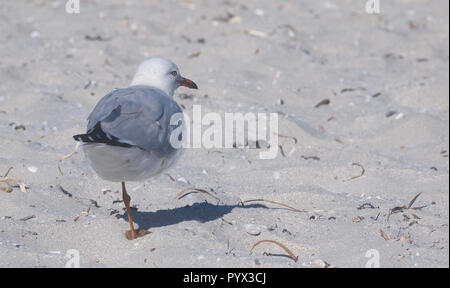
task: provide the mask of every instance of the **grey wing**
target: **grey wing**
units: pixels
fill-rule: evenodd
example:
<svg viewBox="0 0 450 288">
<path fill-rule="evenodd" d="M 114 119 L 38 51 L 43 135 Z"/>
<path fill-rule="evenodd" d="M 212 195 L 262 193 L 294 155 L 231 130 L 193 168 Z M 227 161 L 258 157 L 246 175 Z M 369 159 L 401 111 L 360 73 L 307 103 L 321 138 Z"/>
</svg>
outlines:
<svg viewBox="0 0 450 288">
<path fill-rule="evenodd" d="M 175 150 L 170 144 L 170 134 L 176 127 L 170 125 L 170 119 L 174 113 L 181 113 L 181 110 L 177 103 L 166 95 L 160 90 L 148 87 L 138 86 L 122 89 L 118 89 L 103 97 L 96 106 L 88 118 L 88 132 L 100 123 L 101 128 L 106 134 L 118 139 L 120 142 L 139 147 L 145 150 L 164 155 Z"/>
</svg>

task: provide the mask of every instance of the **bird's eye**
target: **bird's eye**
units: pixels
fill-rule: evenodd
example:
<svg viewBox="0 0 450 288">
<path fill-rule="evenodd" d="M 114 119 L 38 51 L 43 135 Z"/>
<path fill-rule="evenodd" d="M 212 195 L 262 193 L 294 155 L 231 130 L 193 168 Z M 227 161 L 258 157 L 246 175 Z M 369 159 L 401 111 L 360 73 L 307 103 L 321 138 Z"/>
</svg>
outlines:
<svg viewBox="0 0 450 288">
<path fill-rule="evenodd" d="M 175 77 L 178 75 L 177 71 L 174 71 L 170 72 L 171 75 Z"/>
</svg>

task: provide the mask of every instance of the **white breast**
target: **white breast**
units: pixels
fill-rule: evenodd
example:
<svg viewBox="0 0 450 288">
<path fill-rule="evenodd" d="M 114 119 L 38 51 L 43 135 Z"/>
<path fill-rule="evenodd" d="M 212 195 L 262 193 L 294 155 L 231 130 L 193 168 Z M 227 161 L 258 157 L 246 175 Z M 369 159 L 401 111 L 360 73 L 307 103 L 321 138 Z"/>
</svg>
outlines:
<svg viewBox="0 0 450 288">
<path fill-rule="evenodd" d="M 159 157 L 152 153 L 136 147 L 125 147 L 113 146 L 102 144 L 84 144 L 82 147 L 90 165 L 97 174 L 103 179 L 115 182 L 141 181 L 158 175 L 172 166 L 179 158 L 182 155 L 183 149 L 178 149 L 178 151 L 170 156 L 166 157 Z"/>
</svg>

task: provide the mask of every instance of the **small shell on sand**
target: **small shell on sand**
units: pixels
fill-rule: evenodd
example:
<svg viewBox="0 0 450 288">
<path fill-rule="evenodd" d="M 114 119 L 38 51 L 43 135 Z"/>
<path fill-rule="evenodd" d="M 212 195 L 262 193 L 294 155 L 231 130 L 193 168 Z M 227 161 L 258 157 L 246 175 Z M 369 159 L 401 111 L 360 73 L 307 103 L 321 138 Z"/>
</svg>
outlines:
<svg viewBox="0 0 450 288">
<path fill-rule="evenodd" d="M 259 236 L 261 233 L 261 229 L 257 225 L 251 224 L 245 224 L 244 226 L 246 230 L 247 233 L 253 236 Z"/>
</svg>

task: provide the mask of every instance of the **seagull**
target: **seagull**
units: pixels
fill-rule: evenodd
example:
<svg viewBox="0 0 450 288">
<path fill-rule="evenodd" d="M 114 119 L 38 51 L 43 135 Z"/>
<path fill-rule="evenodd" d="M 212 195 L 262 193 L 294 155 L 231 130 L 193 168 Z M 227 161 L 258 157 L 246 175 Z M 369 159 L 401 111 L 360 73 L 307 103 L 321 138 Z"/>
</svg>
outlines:
<svg viewBox="0 0 450 288">
<path fill-rule="evenodd" d="M 130 203 L 131 199 L 126 190 L 125 182 L 132 181 L 140 181 L 154 177 L 171 167 L 182 156 L 183 148 L 172 144 L 171 133 L 181 125 L 178 120 L 174 126 L 171 120 L 174 115 L 180 115 L 179 120 L 184 124 L 184 120 L 181 108 L 173 99 L 174 92 L 178 87 L 183 86 L 193 89 L 199 89 L 193 81 L 181 76 L 177 65 L 167 59 L 157 57 L 146 60 L 140 64 L 129 87 L 122 89 L 116 89 L 103 97 L 96 105 L 88 117 L 87 133 L 73 136 L 75 140 L 81 142 L 83 150 L 89 164 L 102 179 L 114 182 L 122 182 L 122 197 L 126 208 L 130 229 L 125 233 L 127 240 L 132 240 L 150 233 L 144 229 L 135 230 L 130 209 Z M 177 137 L 180 141 L 183 135 L 181 132 Z"/>
</svg>

